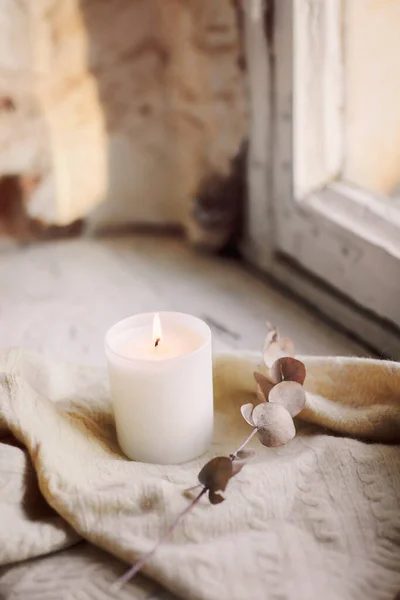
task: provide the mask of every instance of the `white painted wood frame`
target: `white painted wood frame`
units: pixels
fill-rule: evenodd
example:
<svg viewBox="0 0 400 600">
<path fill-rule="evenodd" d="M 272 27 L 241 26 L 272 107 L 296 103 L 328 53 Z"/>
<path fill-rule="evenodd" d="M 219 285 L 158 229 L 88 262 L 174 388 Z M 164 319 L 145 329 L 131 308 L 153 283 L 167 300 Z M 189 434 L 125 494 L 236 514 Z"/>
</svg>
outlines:
<svg viewBox="0 0 400 600">
<path fill-rule="evenodd" d="M 246 47 L 252 115 L 252 124 L 248 166 L 249 188 L 248 222 L 243 251 L 248 259 L 283 283 L 338 323 L 385 355 L 400 360 L 400 211 L 393 201 L 375 196 L 341 181 L 344 91 L 343 87 L 342 2 L 338 0 L 271 0 L 266 9 L 273 11 L 272 39 L 266 40 L 264 19 L 255 16 L 255 11 L 246 10 Z"/>
</svg>

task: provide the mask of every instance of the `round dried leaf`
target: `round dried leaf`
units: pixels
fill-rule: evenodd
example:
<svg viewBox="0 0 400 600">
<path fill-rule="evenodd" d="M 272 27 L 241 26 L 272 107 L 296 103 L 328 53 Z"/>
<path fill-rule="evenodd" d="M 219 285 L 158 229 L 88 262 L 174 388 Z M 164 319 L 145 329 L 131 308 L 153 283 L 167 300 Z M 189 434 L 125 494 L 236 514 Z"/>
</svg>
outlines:
<svg viewBox="0 0 400 600">
<path fill-rule="evenodd" d="M 262 444 L 269 447 L 276 447 L 284 444 L 291 440 L 295 435 L 295 429 L 292 417 L 286 409 L 279 404 L 266 403 L 256 406 L 253 412 L 253 418 L 258 428 L 258 436 Z"/>
<path fill-rule="evenodd" d="M 212 492 L 223 491 L 225 490 L 229 480 L 233 475 L 232 461 L 227 457 L 216 457 L 208 462 L 201 470 L 198 477 L 200 483 Z"/>
<path fill-rule="evenodd" d="M 254 457 L 256 453 L 255 452 L 253 449 L 247 449 L 245 448 L 236 453 L 236 457 L 240 460 L 248 460 Z"/>
<path fill-rule="evenodd" d="M 306 375 L 306 370 L 305 366 L 301 361 L 289 356 L 285 356 L 275 361 L 271 369 L 271 376 L 274 382 L 278 383 L 282 381 L 294 381 L 302 385 L 303 385 Z"/>
<path fill-rule="evenodd" d="M 253 373 L 255 380 L 261 391 L 266 401 L 268 397 L 270 391 L 274 385 L 274 383 L 269 380 L 266 376 L 261 373 L 257 371 Z"/>
<path fill-rule="evenodd" d="M 264 347 L 263 357 L 266 365 L 271 368 L 275 361 L 281 357 L 292 356 L 295 354 L 295 350 L 293 342 L 288 338 L 283 338 L 269 344 L 269 345 Z"/>
<path fill-rule="evenodd" d="M 246 404 L 241 406 L 240 410 L 243 417 L 246 421 L 247 423 L 253 427 L 255 426 L 252 418 L 253 404 L 249 403 Z"/>
<path fill-rule="evenodd" d="M 257 384 L 256 392 L 256 396 L 258 401 L 261 402 L 266 402 L 268 401 L 261 390 L 260 386 L 258 385 Z"/>
<path fill-rule="evenodd" d="M 214 505 L 221 503 L 225 500 L 223 496 L 210 490 L 208 495 L 210 503 Z"/>
<path fill-rule="evenodd" d="M 275 386 L 271 392 L 269 398 L 270 403 L 275 403 L 284 407 L 290 414 L 293 417 L 300 413 L 306 405 L 306 396 L 303 387 L 298 383 L 294 381 L 283 381 Z"/>
<path fill-rule="evenodd" d="M 274 342 L 278 341 L 280 337 L 278 328 L 267 321 L 266 324 L 268 330 L 266 336 L 264 343 L 264 348 L 271 344 L 273 342 Z"/>
</svg>

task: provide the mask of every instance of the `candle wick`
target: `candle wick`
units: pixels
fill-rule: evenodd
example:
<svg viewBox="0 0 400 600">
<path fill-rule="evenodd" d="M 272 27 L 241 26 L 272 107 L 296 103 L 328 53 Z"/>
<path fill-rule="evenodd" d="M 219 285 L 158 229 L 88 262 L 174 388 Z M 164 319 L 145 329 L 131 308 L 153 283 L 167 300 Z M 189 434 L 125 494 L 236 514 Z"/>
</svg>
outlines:
<svg viewBox="0 0 400 600">
<path fill-rule="evenodd" d="M 159 345 L 160 339 L 161 338 L 157 338 L 155 342 L 155 347 L 157 347 Z"/>
</svg>

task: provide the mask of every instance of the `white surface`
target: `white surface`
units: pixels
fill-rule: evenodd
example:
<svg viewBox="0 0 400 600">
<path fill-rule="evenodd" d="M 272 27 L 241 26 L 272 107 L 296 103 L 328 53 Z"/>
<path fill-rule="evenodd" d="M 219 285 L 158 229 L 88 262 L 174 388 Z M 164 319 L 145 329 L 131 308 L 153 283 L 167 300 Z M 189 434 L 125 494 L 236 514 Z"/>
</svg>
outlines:
<svg viewBox="0 0 400 600">
<path fill-rule="evenodd" d="M 365 350 L 324 323 L 315 315 L 284 295 L 272 286 L 256 278 L 235 262 L 196 254 L 178 239 L 171 238 L 138 236 L 98 240 L 82 239 L 35 246 L 0 253 L 0 347 L 23 346 L 51 354 L 55 358 L 64 358 L 76 362 L 100 365 L 105 364 L 103 341 L 106 330 L 119 320 L 136 313 L 158 310 L 172 310 L 190 313 L 204 319 L 212 329 L 214 350 L 245 349 L 261 350 L 264 340 L 266 320 L 277 323 L 284 334 L 294 339 L 298 353 L 320 355 L 365 355 Z"/>
<path fill-rule="evenodd" d="M 152 340 L 154 313 L 136 315 L 117 324 L 106 334 L 106 349 L 112 401 L 116 422 L 118 440 L 121 448 L 129 458 L 143 462 L 162 464 L 180 464 L 196 458 L 204 453 L 211 443 L 213 432 L 213 401 L 211 335 L 209 327 L 202 321 L 193 316 L 180 313 L 163 312 L 159 314 L 165 329 L 157 348 Z M 121 344 L 121 337 L 125 332 L 129 337 L 124 336 Z"/>
</svg>

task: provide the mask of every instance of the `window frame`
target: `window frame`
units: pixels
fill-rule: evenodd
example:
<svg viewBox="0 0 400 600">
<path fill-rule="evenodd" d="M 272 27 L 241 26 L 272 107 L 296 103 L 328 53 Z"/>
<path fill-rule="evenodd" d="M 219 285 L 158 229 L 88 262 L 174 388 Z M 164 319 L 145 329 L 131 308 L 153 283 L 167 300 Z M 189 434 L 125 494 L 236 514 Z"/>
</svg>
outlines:
<svg viewBox="0 0 400 600">
<path fill-rule="evenodd" d="M 340 181 L 342 159 L 343 109 L 342 3 L 338 0 L 270 0 L 263 19 L 251 7 L 245 11 L 245 46 L 248 68 L 252 119 L 248 166 L 249 195 L 247 228 L 243 247 L 245 256 L 326 315 L 384 355 L 400 360 L 400 212 L 396 204 Z M 299 156 L 299 149 L 294 149 L 295 130 L 293 98 L 295 64 L 294 49 L 294 35 L 301 36 L 296 38 L 296 50 L 300 49 L 305 100 L 297 109 L 307 142 L 306 151 L 298 162 L 292 157 Z M 262 102 L 269 105 L 262 111 Z"/>
</svg>

